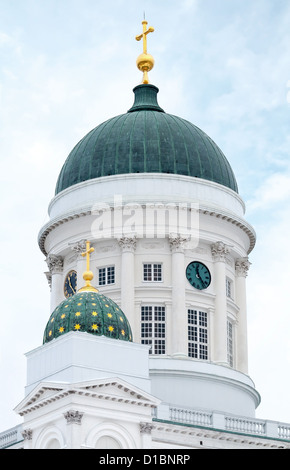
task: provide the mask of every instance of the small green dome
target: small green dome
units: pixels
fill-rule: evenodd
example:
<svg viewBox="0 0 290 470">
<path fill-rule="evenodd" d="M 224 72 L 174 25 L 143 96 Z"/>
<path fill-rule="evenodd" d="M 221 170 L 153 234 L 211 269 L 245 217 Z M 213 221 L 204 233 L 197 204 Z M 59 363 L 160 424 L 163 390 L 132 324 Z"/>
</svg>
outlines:
<svg viewBox="0 0 290 470">
<path fill-rule="evenodd" d="M 238 188 L 234 173 L 228 161 L 222 151 L 206 134 L 193 124 L 179 117 L 164 112 L 158 104 L 157 99 L 158 88 L 152 85 L 139 85 L 133 90 L 135 94 L 135 102 L 131 109 L 126 113 L 108 120 L 98 126 L 90 132 L 74 147 L 63 166 L 56 185 L 56 194 L 76 184 L 99 177 L 135 173 L 165 173 L 183 175 L 200 178 L 218 183 L 238 192 Z"/>
<path fill-rule="evenodd" d="M 64 301 L 55 309 L 50 318 L 45 329 L 43 341 L 44 344 L 71 331 L 89 333 L 98 336 L 103 336 L 126 341 L 132 341 L 132 334 L 130 325 L 125 315 L 115 302 L 105 296 L 93 291 L 87 292 L 80 292 Z"/>
</svg>

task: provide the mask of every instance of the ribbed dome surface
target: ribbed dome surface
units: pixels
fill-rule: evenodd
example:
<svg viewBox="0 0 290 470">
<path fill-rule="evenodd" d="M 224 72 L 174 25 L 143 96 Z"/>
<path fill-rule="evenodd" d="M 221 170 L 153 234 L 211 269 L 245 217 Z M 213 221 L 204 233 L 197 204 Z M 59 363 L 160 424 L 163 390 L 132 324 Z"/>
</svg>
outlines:
<svg viewBox="0 0 290 470">
<path fill-rule="evenodd" d="M 45 329 L 43 343 L 46 343 L 71 331 L 80 332 L 84 332 L 99 336 L 103 335 L 112 338 L 127 341 L 132 341 L 132 334 L 130 325 L 125 315 L 115 302 L 107 297 L 96 292 L 80 292 L 61 303 L 52 313 Z"/>
<path fill-rule="evenodd" d="M 140 85 L 134 89 L 135 97 L 135 102 L 133 106 L 127 113 L 113 118 L 101 124 L 91 131 L 77 144 L 68 157 L 60 173 L 56 187 L 56 194 L 67 188 L 84 181 L 105 176 L 135 173 L 165 173 L 183 175 L 200 178 L 218 183 L 238 192 L 237 183 L 232 169 L 224 154 L 214 142 L 202 131 L 194 125 L 184 119 L 164 112 L 159 106 L 157 100 L 158 88 L 152 85 Z"/>
</svg>

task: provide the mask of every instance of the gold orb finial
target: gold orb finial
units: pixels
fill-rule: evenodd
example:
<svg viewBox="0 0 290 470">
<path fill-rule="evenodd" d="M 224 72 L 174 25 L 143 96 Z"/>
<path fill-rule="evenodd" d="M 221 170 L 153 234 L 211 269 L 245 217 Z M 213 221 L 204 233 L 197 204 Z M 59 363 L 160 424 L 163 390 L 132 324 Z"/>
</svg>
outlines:
<svg viewBox="0 0 290 470">
<path fill-rule="evenodd" d="M 142 21 L 143 29 L 143 33 L 140 35 L 136 36 L 136 40 L 139 41 L 143 38 L 143 53 L 138 56 L 136 63 L 139 70 L 143 72 L 143 78 L 142 82 L 143 84 L 147 84 L 149 83 L 148 72 L 153 69 L 155 63 L 154 59 L 151 55 L 147 53 L 147 35 L 152 32 L 154 32 L 154 28 L 152 26 L 147 29 L 147 25 L 148 23 L 145 19 Z"/>
<path fill-rule="evenodd" d="M 78 292 L 89 291 L 98 292 L 98 290 L 94 288 L 91 284 L 91 282 L 94 276 L 92 271 L 90 269 L 90 255 L 93 251 L 94 253 L 94 248 L 90 247 L 90 243 L 88 240 L 86 243 L 86 251 L 80 255 L 83 255 L 81 256 L 86 257 L 86 270 L 83 274 L 83 278 L 86 282 L 86 285 L 80 289 L 79 290 Z"/>
</svg>

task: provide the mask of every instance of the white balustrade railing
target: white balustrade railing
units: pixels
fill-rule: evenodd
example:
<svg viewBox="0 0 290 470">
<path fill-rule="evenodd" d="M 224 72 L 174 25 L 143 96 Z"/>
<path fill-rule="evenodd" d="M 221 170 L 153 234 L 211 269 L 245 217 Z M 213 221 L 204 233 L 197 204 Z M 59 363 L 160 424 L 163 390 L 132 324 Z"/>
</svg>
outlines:
<svg viewBox="0 0 290 470">
<path fill-rule="evenodd" d="M 225 416 L 225 429 L 227 430 L 246 433 L 249 434 L 266 435 L 266 422 L 264 421 L 252 419 Z"/>
<path fill-rule="evenodd" d="M 180 407 L 162 404 L 161 407 L 157 407 L 152 415 L 154 419 L 169 421 L 173 423 L 179 423 L 210 428 L 217 430 L 233 432 L 246 434 L 259 437 L 286 440 L 290 441 L 290 424 L 288 424 L 265 420 L 228 415 L 218 412 L 211 412 Z"/>
</svg>

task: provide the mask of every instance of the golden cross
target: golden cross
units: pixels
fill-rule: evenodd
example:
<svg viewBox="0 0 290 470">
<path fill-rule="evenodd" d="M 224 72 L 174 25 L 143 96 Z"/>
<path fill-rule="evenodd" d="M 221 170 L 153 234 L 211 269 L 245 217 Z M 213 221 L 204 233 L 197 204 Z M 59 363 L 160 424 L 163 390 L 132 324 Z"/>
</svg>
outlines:
<svg viewBox="0 0 290 470">
<path fill-rule="evenodd" d="M 147 35 L 152 32 L 154 32 L 154 28 L 153 27 L 149 27 L 147 30 L 147 25 L 148 23 L 145 19 L 142 23 L 143 27 L 143 32 L 141 35 L 137 36 L 136 35 L 136 40 L 139 41 L 143 38 L 143 53 L 146 54 L 147 54 Z"/>
<path fill-rule="evenodd" d="M 78 292 L 90 291 L 91 292 L 98 292 L 98 290 L 94 288 L 91 284 L 91 282 L 94 277 L 93 273 L 90 269 L 90 255 L 93 251 L 94 253 L 94 248 L 90 247 L 90 243 L 88 240 L 86 243 L 86 251 L 83 253 L 81 253 L 82 257 L 86 257 L 86 270 L 83 274 L 83 278 L 86 282 L 86 284 L 84 287 L 80 288 Z"/>
<path fill-rule="evenodd" d="M 90 243 L 88 240 L 86 243 L 86 252 L 80 254 L 84 257 L 86 257 L 87 269 L 87 271 L 90 271 L 90 254 L 95 251 L 94 250 L 93 246 L 91 249 L 90 244 Z"/>
</svg>

